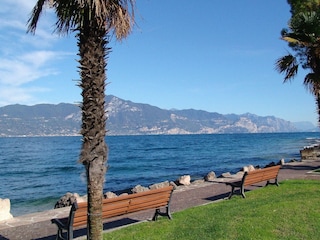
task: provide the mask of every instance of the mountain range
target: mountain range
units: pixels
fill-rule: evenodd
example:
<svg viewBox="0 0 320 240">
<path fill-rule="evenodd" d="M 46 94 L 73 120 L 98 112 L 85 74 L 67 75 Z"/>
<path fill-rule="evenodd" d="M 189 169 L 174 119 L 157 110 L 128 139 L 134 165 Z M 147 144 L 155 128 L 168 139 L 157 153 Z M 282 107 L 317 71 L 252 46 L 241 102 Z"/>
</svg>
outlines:
<svg viewBox="0 0 320 240">
<path fill-rule="evenodd" d="M 167 110 L 146 104 L 136 103 L 118 98 L 109 94 L 106 98 L 106 113 L 108 118 L 107 125 L 108 135 L 137 135 L 160 134 L 208 134 L 231 133 L 257 133 L 290 132 L 304 131 L 308 129 L 299 129 L 299 123 L 294 123 L 272 116 L 259 116 L 249 113 L 239 115 L 235 114 L 222 114 L 200 110 L 189 109 L 185 110 Z M 65 103 L 55 104 L 38 104 L 33 106 L 19 105 L 19 104 L 0 107 L 0 136 L 4 137 L 13 136 L 66 136 L 79 135 L 81 124 L 81 112 L 80 107 L 74 104 Z M 316 128 L 310 123 L 303 122 L 300 126 L 312 128 Z"/>
</svg>

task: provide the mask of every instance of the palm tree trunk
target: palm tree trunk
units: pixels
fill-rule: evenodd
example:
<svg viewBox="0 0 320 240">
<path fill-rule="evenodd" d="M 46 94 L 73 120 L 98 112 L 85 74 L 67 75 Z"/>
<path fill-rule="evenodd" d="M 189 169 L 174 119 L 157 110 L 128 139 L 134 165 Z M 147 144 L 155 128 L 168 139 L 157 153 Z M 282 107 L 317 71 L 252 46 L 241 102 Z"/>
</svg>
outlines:
<svg viewBox="0 0 320 240">
<path fill-rule="evenodd" d="M 95 24 L 91 27 L 89 22 L 87 27 L 82 28 L 84 32 L 80 31 L 80 35 L 78 45 L 79 47 L 81 84 L 83 101 L 82 106 L 82 128 L 81 132 L 83 139 L 80 160 L 84 165 L 86 170 L 87 182 L 88 206 L 88 239 L 97 240 L 102 239 L 102 229 L 103 231 L 102 214 L 103 186 L 106 172 L 107 154 L 107 146 L 105 142 L 106 128 L 105 101 L 105 85 L 106 73 L 105 75 L 106 60 L 105 55 L 109 54 L 105 46 L 107 44 L 105 30 L 100 28 Z"/>
<path fill-rule="evenodd" d="M 316 100 L 317 109 L 318 117 L 318 127 L 320 127 L 320 92 L 318 92 L 320 91 L 316 92 L 315 96 Z"/>
</svg>

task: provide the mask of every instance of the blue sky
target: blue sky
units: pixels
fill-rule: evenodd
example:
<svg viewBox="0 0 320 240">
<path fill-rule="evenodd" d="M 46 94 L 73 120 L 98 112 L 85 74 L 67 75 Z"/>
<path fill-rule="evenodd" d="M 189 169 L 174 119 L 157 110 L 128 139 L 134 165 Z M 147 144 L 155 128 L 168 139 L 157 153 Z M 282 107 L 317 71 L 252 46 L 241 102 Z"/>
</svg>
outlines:
<svg viewBox="0 0 320 240">
<path fill-rule="evenodd" d="M 130 36 L 121 42 L 117 42 L 112 38 L 110 44 L 112 51 L 109 56 L 107 70 L 108 84 L 105 92 L 133 102 L 150 104 L 165 109 L 199 109 L 223 114 L 232 113 L 240 114 L 248 112 L 262 116 L 274 116 L 294 122 L 303 121 L 317 122 L 316 105 L 313 97 L 302 84 L 305 72 L 300 70 L 300 74 L 289 84 L 283 84 L 283 76 L 276 72 L 274 66 L 275 60 L 290 51 L 286 43 L 280 40 L 280 30 L 286 26 L 290 16 L 287 0 L 271 0 L 267 1 L 247 0 L 238 1 L 232 0 L 219 1 L 215 0 L 136 0 L 136 19 L 137 25 Z M 47 10 L 42 16 L 35 36 L 26 33 L 26 23 L 36 0 L 2 0 L 0 12 L 0 106 L 18 103 L 28 105 L 43 103 L 81 103 L 80 88 L 76 85 L 79 78 L 77 67 L 77 51 L 76 40 L 73 35 L 62 37 L 52 33 L 54 29 L 55 17 L 51 10 Z"/>
</svg>

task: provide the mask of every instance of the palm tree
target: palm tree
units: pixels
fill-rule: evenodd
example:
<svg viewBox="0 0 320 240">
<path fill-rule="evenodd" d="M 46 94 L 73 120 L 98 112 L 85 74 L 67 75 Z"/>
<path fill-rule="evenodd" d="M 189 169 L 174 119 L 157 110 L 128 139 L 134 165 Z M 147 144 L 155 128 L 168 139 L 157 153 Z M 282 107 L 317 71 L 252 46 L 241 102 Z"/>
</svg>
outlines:
<svg viewBox="0 0 320 240">
<path fill-rule="evenodd" d="M 57 19 L 55 31 L 60 34 L 67 34 L 72 31 L 75 31 L 78 42 L 80 60 L 79 61 L 79 70 L 81 79 L 79 85 L 82 90 L 82 97 L 83 99 L 81 107 L 82 113 L 82 147 L 80 155 L 80 162 L 85 166 L 87 179 L 88 211 L 88 239 L 102 239 L 102 231 L 103 227 L 101 214 L 102 210 L 103 188 L 107 166 L 107 146 L 105 141 L 106 131 L 105 98 L 105 87 L 107 58 L 110 51 L 108 46 L 110 34 L 115 34 L 116 38 L 120 40 L 129 34 L 134 24 L 134 0 L 38 0 L 31 14 L 28 24 L 28 32 L 35 33 L 39 18 L 44 8 L 49 7 L 54 8 Z"/>
<path fill-rule="evenodd" d="M 297 13 L 312 11 L 312 10 L 317 8 L 320 4 L 320 1 L 318 0 L 287 0 L 288 3 L 291 7 L 290 13 L 291 11 L 292 15 L 295 15 Z"/>
<path fill-rule="evenodd" d="M 276 70 L 281 73 L 285 73 L 284 82 L 287 82 L 293 79 L 297 75 L 299 66 L 306 70 L 310 70 L 304 79 L 304 84 L 309 91 L 315 96 L 317 107 L 318 117 L 319 117 L 318 121 L 320 125 L 320 10 L 318 10 L 298 13 L 293 16 L 289 24 L 289 30 L 287 29 L 282 30 L 281 34 L 284 41 L 286 41 L 295 53 L 295 55 L 288 53 L 287 55 L 280 58 L 276 61 Z"/>
</svg>

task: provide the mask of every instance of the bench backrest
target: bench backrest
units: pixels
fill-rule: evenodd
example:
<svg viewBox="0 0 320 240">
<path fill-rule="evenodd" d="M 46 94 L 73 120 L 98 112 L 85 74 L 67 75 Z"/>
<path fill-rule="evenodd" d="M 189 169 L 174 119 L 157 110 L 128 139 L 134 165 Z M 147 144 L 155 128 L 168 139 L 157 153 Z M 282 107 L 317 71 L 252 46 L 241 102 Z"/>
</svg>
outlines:
<svg viewBox="0 0 320 240">
<path fill-rule="evenodd" d="M 166 206 L 170 203 L 171 195 L 173 190 L 173 186 L 169 186 L 163 188 L 152 190 L 147 191 L 139 193 L 131 194 L 108 199 L 103 199 L 102 215 L 103 219 L 109 218 L 143 210 L 152 209 Z M 76 206 L 76 209 L 74 213 L 73 220 L 74 221 L 69 224 L 75 227 L 86 225 L 87 221 L 87 202 L 83 202 L 79 203 L 75 203 L 72 207 Z M 72 220 L 69 216 L 69 221 L 73 221 Z"/>
<path fill-rule="evenodd" d="M 163 207 L 168 205 L 170 200 L 173 188 L 173 186 L 170 186 L 166 187 L 153 190 L 143 192 L 134 194 L 131 195 L 130 203 L 129 204 L 128 213 L 130 213 L 143 210 Z"/>
<path fill-rule="evenodd" d="M 261 169 L 253 170 L 255 171 L 246 172 L 243 177 L 244 185 L 244 186 L 251 185 L 255 183 L 256 183 L 273 179 L 276 179 L 280 169 L 280 165 L 275 165 L 277 166 L 268 167 Z"/>
</svg>

